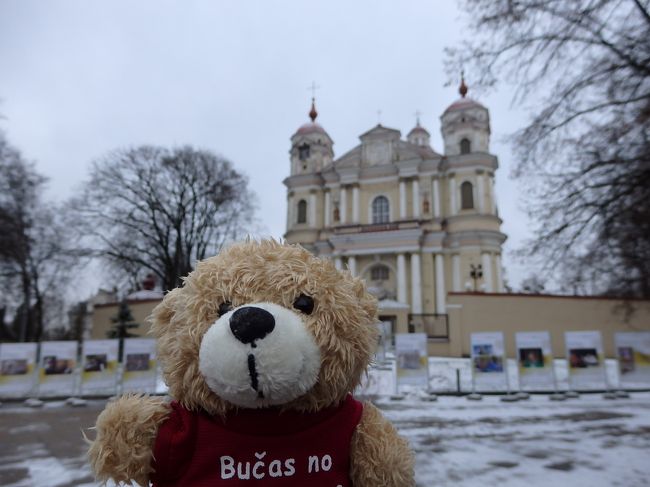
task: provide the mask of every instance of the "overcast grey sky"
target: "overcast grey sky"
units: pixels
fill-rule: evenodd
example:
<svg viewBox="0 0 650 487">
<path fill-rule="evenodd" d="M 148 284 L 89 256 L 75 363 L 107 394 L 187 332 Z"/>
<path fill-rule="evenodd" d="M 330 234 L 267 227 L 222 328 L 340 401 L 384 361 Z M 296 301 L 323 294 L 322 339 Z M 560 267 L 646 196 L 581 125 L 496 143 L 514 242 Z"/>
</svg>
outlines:
<svg viewBox="0 0 650 487">
<path fill-rule="evenodd" d="M 285 228 L 286 202 L 282 179 L 289 174 L 289 136 L 308 119 L 312 79 L 321 87 L 317 92 L 318 119 L 334 140 L 337 157 L 356 145 L 360 134 L 377 124 L 377 110 L 381 110 L 381 123 L 407 133 L 415 123 L 414 111 L 422 111 L 421 122 L 433 135 L 433 148 L 442 153 L 439 116 L 458 96 L 456 85 L 444 88 L 443 49 L 472 34 L 466 30 L 455 1 L 193 1 L 74 1 L 0 0 L 0 112 L 5 118 L 0 123 L 8 138 L 50 179 L 48 197 L 61 200 L 68 198 L 87 174 L 89 163 L 114 148 L 144 144 L 174 145 L 187 144 L 210 149 L 230 159 L 248 177 L 259 202 L 258 216 L 265 234 L 281 238 Z M 505 246 L 504 263 L 508 280 L 516 285 L 526 274 L 508 254 L 527 234 L 527 221 L 521 210 L 516 181 L 509 180 L 512 157 L 502 138 L 523 125 L 526 115 L 511 107 L 506 87 L 488 96 L 473 92 L 469 78 L 470 94 L 491 109 L 492 152 L 499 156 L 501 167 L 497 173 L 497 191 L 504 232 L 510 237 Z"/>
</svg>

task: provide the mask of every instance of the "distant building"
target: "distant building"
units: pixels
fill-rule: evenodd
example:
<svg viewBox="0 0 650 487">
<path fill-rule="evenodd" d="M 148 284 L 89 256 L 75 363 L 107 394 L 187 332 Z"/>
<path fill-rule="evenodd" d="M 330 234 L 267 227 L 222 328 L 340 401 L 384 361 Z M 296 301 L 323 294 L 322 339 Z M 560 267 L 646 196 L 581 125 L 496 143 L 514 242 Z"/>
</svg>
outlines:
<svg viewBox="0 0 650 487">
<path fill-rule="evenodd" d="M 411 330 L 425 330 L 432 336 L 447 336 L 447 292 L 482 291 L 489 293 L 503 293 L 501 254 L 506 237 L 501 231 L 493 182 L 499 161 L 490 151 L 490 124 L 488 108 L 466 96 L 467 88 L 463 80 L 459 90 L 461 97 L 447 108 L 440 118 L 444 146 L 440 154 L 430 146 L 430 133 L 417 122 L 403 140 L 399 130 L 378 125 L 359 136 L 361 143 L 338 158 L 334 156 L 333 141 L 324 128 L 316 122 L 317 113 L 313 102 L 310 114 L 311 121 L 301 126 L 291 138 L 290 175 L 285 180 L 288 204 L 286 238 L 290 243 L 299 243 L 319 256 L 333 259 L 338 268 L 346 268 L 365 279 L 370 289 L 378 297 L 381 319 L 393 323 L 393 329 L 406 331 L 407 321 Z"/>
<path fill-rule="evenodd" d="M 623 301 L 617 298 L 513 294 L 504 293 L 501 258 L 505 236 L 501 231 L 493 180 L 498 166 L 497 157 L 490 153 L 490 124 L 488 108 L 467 97 L 467 88 L 463 81 L 459 89 L 461 97 L 447 108 L 440 118 L 444 146 L 440 154 L 430 146 L 430 133 L 418 121 L 403 141 L 400 131 L 378 125 L 360 136 L 360 145 L 335 159 L 332 139 L 317 121 L 314 103 L 309 114 L 311 121 L 301 126 L 291 138 L 290 173 L 284 182 L 287 188 L 287 242 L 300 244 L 319 256 L 333 260 L 337 267 L 346 268 L 366 281 L 369 289 L 379 300 L 379 319 L 392 324 L 392 333 L 425 332 L 429 338 L 428 346 L 430 355 L 459 357 L 470 355 L 470 334 L 483 331 L 502 331 L 505 335 L 507 356 L 515 357 L 514 332 L 550 330 L 555 357 L 565 356 L 564 331 L 594 330 L 602 333 L 605 356 L 615 357 L 614 332 L 650 330 L 650 301 Z M 143 290 L 130 294 L 127 299 L 135 320 L 143 325 L 134 332 L 145 337 L 149 327 L 146 318 L 162 297 L 162 293 L 143 284 Z M 105 338 L 119 307 L 116 299 L 109 303 L 94 305 L 91 338 Z"/>
<path fill-rule="evenodd" d="M 136 322 L 141 326 L 128 332 L 136 335 L 146 337 L 149 330 L 148 318 L 156 304 L 162 300 L 164 293 L 156 285 L 155 277 L 151 273 L 142 280 L 141 289 L 134 291 L 126 296 L 126 301 Z M 111 320 L 117 314 L 119 307 L 119 299 L 116 292 L 100 290 L 96 296 L 89 301 L 92 307 L 92 324 L 89 331 L 85 336 L 94 339 L 107 339 L 107 333 L 113 328 L 114 324 Z"/>
</svg>

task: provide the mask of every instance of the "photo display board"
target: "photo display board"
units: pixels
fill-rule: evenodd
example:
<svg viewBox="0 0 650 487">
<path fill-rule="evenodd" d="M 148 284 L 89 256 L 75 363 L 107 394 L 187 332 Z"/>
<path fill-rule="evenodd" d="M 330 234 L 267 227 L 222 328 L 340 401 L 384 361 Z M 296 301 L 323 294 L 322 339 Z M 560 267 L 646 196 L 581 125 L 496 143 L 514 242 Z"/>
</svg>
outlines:
<svg viewBox="0 0 650 487">
<path fill-rule="evenodd" d="M 395 375 L 393 370 L 374 368 L 370 368 L 367 375 L 364 374 L 358 387 L 354 395 L 365 396 L 384 396 L 392 394 L 395 392 Z"/>
<path fill-rule="evenodd" d="M 50 341 L 41 343 L 39 369 L 39 396 L 70 396 L 74 394 L 75 390 L 75 370 L 77 362 L 78 341 Z"/>
<path fill-rule="evenodd" d="M 574 390 L 597 389 L 603 389 L 607 388 L 605 377 L 605 366 L 601 335 L 599 331 L 577 331 L 573 332 L 565 332 L 565 339 L 566 353 L 569 376 L 569 387 Z"/>
<path fill-rule="evenodd" d="M 105 393 L 114 394 L 116 388 L 118 357 L 119 340 L 115 339 L 107 339 L 103 340 L 88 340 L 83 343 L 82 358 L 81 387 L 81 394 Z"/>
<path fill-rule="evenodd" d="M 124 392 L 134 391 L 151 393 L 155 392 L 156 386 L 156 371 L 157 365 L 155 340 L 142 338 L 129 338 L 124 340 L 123 365 L 122 390 Z"/>
<path fill-rule="evenodd" d="M 28 395 L 32 392 L 35 384 L 35 375 L 37 352 L 37 343 L 5 343 L 0 345 L 0 397 L 18 397 Z"/>
<path fill-rule="evenodd" d="M 620 386 L 624 388 L 631 387 L 648 387 L 650 384 L 650 331 L 646 332 L 623 332 L 615 333 L 615 344 L 619 367 Z"/>
<path fill-rule="evenodd" d="M 504 337 L 502 332 L 481 332 L 481 333 L 471 333 L 471 357 L 474 386 L 477 390 L 485 390 L 506 389 L 508 384 L 505 371 L 506 363 Z"/>
<path fill-rule="evenodd" d="M 380 322 L 375 325 L 377 329 L 378 337 L 377 346 L 374 358 L 374 363 L 378 365 L 384 362 L 386 357 L 386 346 L 385 339 L 386 341 L 385 324 L 382 322 Z"/>
<path fill-rule="evenodd" d="M 548 390 L 555 389 L 555 383 L 554 366 L 550 333 L 547 331 L 539 332 L 517 332 L 515 335 L 519 376 L 519 385 L 522 390 Z"/>
<path fill-rule="evenodd" d="M 397 372 L 397 382 L 398 386 L 402 385 L 419 386 L 424 388 L 428 388 L 428 368 L 427 337 L 425 333 L 399 333 L 395 335 L 395 349 Z"/>
</svg>

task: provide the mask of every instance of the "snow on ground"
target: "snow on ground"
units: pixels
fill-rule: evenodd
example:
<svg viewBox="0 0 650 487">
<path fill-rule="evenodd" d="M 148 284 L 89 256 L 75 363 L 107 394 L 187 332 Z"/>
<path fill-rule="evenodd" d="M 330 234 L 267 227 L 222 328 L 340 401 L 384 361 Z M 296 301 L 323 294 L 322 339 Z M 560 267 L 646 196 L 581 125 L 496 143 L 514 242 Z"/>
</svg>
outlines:
<svg viewBox="0 0 650 487">
<path fill-rule="evenodd" d="M 437 402 L 425 402 L 412 395 L 400 401 L 379 398 L 377 404 L 410 442 L 416 453 L 418 486 L 476 486 L 497 485 L 501 487 L 553 485 L 579 487 L 619 486 L 638 487 L 650 485 L 650 393 L 633 393 L 630 399 L 605 400 L 601 394 L 583 394 L 580 398 L 559 402 L 550 401 L 546 395 L 534 395 L 530 400 L 504 404 L 498 396 L 485 396 L 481 402 L 472 402 L 463 397 L 441 396 Z M 96 416 L 105 405 L 105 401 L 90 401 L 86 408 L 73 408 L 61 401 L 47 403 L 43 409 L 30 409 L 17 404 L 6 404 L 0 408 L 0 485 L 7 487 L 96 487 L 85 460 L 81 429 L 92 426 Z"/>
<path fill-rule="evenodd" d="M 584 395 L 580 398 L 563 402 L 551 402 L 546 395 L 533 396 L 530 400 L 513 403 L 502 403 L 499 396 L 487 396 L 479 403 L 456 397 L 440 397 L 437 403 L 405 400 L 401 402 L 384 401 L 379 403 L 385 414 L 409 440 L 416 453 L 418 486 L 545 486 L 550 485 L 580 487 L 585 486 L 650 486 L 650 393 L 637 393 L 632 398 L 607 401 L 598 394 Z"/>
</svg>

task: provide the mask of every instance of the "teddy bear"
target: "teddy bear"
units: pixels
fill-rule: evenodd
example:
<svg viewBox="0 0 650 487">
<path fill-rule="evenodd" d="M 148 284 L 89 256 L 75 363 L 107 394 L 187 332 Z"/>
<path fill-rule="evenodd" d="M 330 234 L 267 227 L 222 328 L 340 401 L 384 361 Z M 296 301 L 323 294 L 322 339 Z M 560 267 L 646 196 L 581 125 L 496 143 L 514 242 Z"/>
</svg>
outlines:
<svg viewBox="0 0 650 487">
<path fill-rule="evenodd" d="M 224 249 L 216 256 L 199 262 L 180 287 L 170 291 L 153 311 L 151 332 L 157 339 L 158 356 L 169 391 L 169 398 L 130 394 L 109 403 L 96 421 L 96 437 L 89 447 L 89 460 L 98 480 L 158 487 L 246 486 L 407 487 L 414 485 L 414 460 L 408 444 L 374 405 L 357 401 L 352 394 L 369 365 L 377 344 L 376 301 L 367 291 L 362 280 L 336 268 L 330 260 L 318 258 L 302 247 L 271 240 L 247 240 Z"/>
</svg>

